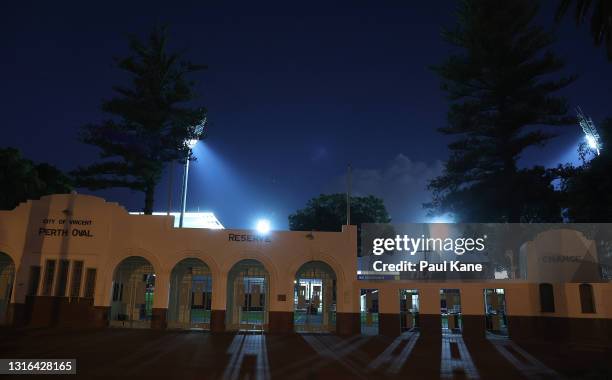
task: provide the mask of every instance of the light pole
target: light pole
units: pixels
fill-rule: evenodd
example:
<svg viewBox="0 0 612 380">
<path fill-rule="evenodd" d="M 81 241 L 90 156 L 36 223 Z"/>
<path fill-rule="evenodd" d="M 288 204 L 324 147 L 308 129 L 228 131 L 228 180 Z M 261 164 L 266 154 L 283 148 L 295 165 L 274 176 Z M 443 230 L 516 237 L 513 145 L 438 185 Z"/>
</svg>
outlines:
<svg viewBox="0 0 612 380">
<path fill-rule="evenodd" d="M 188 182 L 189 166 L 190 157 L 192 150 L 200 139 L 202 135 L 206 119 L 204 119 L 203 122 L 195 127 L 195 137 L 186 141 L 186 146 L 188 148 L 184 166 L 182 186 L 181 207 L 179 222 L 179 228 L 182 228 L 183 226 L 184 215 L 186 210 L 187 186 Z"/>
<path fill-rule="evenodd" d="M 188 141 L 187 145 L 188 147 L 188 152 L 185 159 L 182 182 L 181 210 L 180 214 L 179 223 L 179 228 L 182 228 L 183 226 L 184 215 L 186 210 L 186 203 L 187 193 L 188 177 L 189 171 L 190 153 L 197 143 L 198 140 L 193 139 Z"/>
</svg>

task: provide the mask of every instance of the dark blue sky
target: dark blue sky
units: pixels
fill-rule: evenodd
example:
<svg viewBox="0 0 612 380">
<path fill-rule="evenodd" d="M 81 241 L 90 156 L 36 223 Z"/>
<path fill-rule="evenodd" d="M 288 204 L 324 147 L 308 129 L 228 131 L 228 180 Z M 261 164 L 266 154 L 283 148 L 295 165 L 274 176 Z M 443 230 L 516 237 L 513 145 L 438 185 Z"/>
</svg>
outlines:
<svg viewBox="0 0 612 380">
<path fill-rule="evenodd" d="M 65 170 L 90 163 L 98 156 L 95 148 L 80 143 L 76 138 L 81 125 L 101 119 L 100 100 L 111 97 L 111 85 L 124 82 L 124 75 L 112 66 L 112 57 L 127 54 L 126 33 L 143 35 L 157 23 L 170 25 L 172 48 L 186 49 L 191 60 L 209 65 L 209 69 L 197 78 L 201 101 L 209 110 L 210 127 L 207 140 L 196 147 L 197 160 L 192 167 L 187 208 L 214 211 L 226 227 L 252 227 L 258 217 L 271 218 L 274 228 L 287 228 L 287 215 L 305 204 L 308 199 L 323 192 L 344 191 L 343 177 L 349 162 L 354 166 L 355 194 L 373 193 L 384 198 L 395 222 L 425 221 L 420 205 L 429 197 L 424 189 L 427 179 L 437 174 L 447 154 L 446 142 L 435 129 L 443 125 L 448 104 L 439 88 L 439 80 L 427 67 L 442 61 L 450 49 L 440 38 L 441 27 L 452 25 L 455 1 L 425 2 L 321 2 L 295 7 L 296 2 L 258 3 L 201 2 L 179 5 L 167 2 L 52 3 L 23 1 L 0 5 L 0 68 L 2 127 L 0 146 L 16 146 L 30 159 L 52 163 Z M 585 27 L 577 29 L 569 17 L 557 29 L 558 41 L 553 50 L 567 61 L 566 73 L 579 73 L 580 79 L 564 91 L 572 106 L 580 105 L 596 122 L 609 115 L 612 66 L 605 59 L 604 50 L 594 48 Z M 526 152 L 523 163 L 553 165 L 575 159 L 574 151 L 581 136 L 578 126 L 568 127 L 545 148 Z M 132 210 L 142 209 L 142 194 L 116 188 L 95 193 Z M 166 211 L 169 178 L 166 174 L 157 191 L 156 209 Z M 553 28 L 554 2 L 547 2 L 537 20 L 548 28 Z M 178 208 L 179 167 L 175 169 L 174 208 Z"/>
</svg>

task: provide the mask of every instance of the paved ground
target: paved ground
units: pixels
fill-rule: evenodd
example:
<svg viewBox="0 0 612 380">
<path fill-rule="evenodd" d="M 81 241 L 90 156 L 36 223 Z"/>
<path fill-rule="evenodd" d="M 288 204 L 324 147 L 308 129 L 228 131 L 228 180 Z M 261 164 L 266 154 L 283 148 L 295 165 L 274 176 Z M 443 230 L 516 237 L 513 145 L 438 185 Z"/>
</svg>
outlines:
<svg viewBox="0 0 612 380">
<path fill-rule="evenodd" d="M 459 335 L 445 335 L 440 343 L 427 341 L 410 332 L 396 339 L 377 336 L 340 337 L 332 335 L 257 335 L 213 334 L 196 331 L 165 331 L 109 328 L 101 330 L 23 329 L 0 329 L 0 358 L 77 358 L 77 375 L 69 378 L 192 379 L 361 379 L 400 378 L 428 379 L 447 378 L 513 379 L 517 378 L 540 379 L 569 377 L 576 378 L 612 378 L 612 350 L 608 348 L 535 343 L 520 346 L 507 339 L 492 339 L 479 343 L 465 343 Z M 27 376 L 14 376 L 22 380 Z"/>
</svg>

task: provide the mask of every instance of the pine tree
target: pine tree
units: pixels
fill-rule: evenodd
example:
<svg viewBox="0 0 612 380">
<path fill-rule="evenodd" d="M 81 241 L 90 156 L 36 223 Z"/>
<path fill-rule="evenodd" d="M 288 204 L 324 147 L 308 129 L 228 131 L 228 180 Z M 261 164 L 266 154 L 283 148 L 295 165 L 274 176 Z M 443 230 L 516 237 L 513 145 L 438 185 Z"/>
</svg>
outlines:
<svg viewBox="0 0 612 380">
<path fill-rule="evenodd" d="M 546 219 L 533 214 L 537 210 L 545 210 L 548 215 L 551 211 L 550 176 L 540 169 L 520 169 L 516 164 L 522 152 L 529 147 L 543 145 L 554 135 L 540 127 L 573 124 L 574 118 L 566 115 L 568 107 L 565 99 L 554 94 L 575 80 L 573 76 L 554 78 L 564 65 L 549 49 L 553 39 L 552 35 L 532 23 L 539 7 L 537 3 L 529 0 L 462 0 L 458 9 L 458 22 L 454 28 L 443 32 L 444 39 L 454 46 L 456 52 L 433 70 L 442 78 L 442 87 L 451 102 L 447 117 L 447 125 L 438 131 L 455 139 L 448 146 L 451 152 L 442 175 L 430 182 L 429 187 L 433 194 L 433 201 L 425 206 L 434 214 L 451 212 L 462 221 L 481 222 L 514 222 Z M 531 178 L 541 193 L 536 199 L 532 191 L 524 192 L 525 178 Z"/>
<path fill-rule="evenodd" d="M 100 123 L 83 126 L 82 142 L 101 148 L 100 161 L 87 167 L 80 167 L 73 173 L 79 187 L 98 189 L 113 187 L 124 187 L 143 192 L 145 196 L 144 213 L 151 214 L 153 210 L 155 188 L 161 177 L 164 164 L 176 160 L 184 160 L 190 154 L 186 141 L 200 137 L 199 132 L 206 120 L 206 109 L 199 107 L 191 107 L 190 103 L 195 99 L 194 87 L 195 83 L 188 78 L 191 74 L 207 68 L 182 59 L 182 54 L 167 52 L 167 34 L 165 28 L 155 28 L 145 43 L 133 36 L 130 40 L 131 55 L 117 60 L 117 66 L 131 75 L 131 86 L 114 86 L 115 97 L 102 103 L 102 110 L 111 117 Z"/>
</svg>

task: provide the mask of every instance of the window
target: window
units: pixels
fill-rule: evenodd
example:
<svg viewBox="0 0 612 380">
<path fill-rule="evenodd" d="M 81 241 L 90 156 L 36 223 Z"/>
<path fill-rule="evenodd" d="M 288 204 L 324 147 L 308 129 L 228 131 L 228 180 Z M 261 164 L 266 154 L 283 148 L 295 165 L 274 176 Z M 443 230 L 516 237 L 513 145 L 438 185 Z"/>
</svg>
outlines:
<svg viewBox="0 0 612 380">
<path fill-rule="evenodd" d="M 80 297 L 80 291 L 82 279 L 83 269 L 83 261 L 73 261 L 71 280 L 70 297 Z"/>
<path fill-rule="evenodd" d="M 579 292 L 581 305 L 581 309 L 582 313 L 595 313 L 595 305 L 592 285 L 588 284 L 580 284 L 579 288 Z"/>
<path fill-rule="evenodd" d="M 38 292 L 38 290 L 40 279 L 41 267 L 39 266 L 31 266 L 30 268 L 29 281 L 27 293 L 28 296 L 36 296 Z"/>
<path fill-rule="evenodd" d="M 55 296 L 60 296 L 62 297 L 66 295 L 66 290 L 68 281 L 69 265 L 70 264 L 69 260 L 63 260 L 63 259 L 59 261 L 58 280 L 55 289 Z"/>
<path fill-rule="evenodd" d="M 95 289 L 96 275 L 96 269 L 94 268 L 88 268 L 86 274 L 85 287 L 84 294 L 83 298 L 94 298 Z"/>
<path fill-rule="evenodd" d="M 539 285 L 540 300 L 541 308 L 541 312 L 555 312 L 554 295 L 553 285 L 548 283 L 543 283 Z"/>
<path fill-rule="evenodd" d="M 43 286 L 41 295 L 46 296 L 50 296 L 52 291 L 55 272 L 56 262 L 55 260 L 47 260 L 45 266 L 45 270 Z"/>
</svg>

